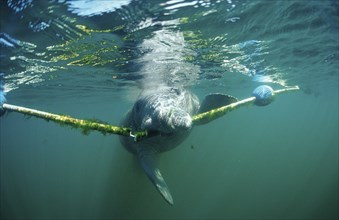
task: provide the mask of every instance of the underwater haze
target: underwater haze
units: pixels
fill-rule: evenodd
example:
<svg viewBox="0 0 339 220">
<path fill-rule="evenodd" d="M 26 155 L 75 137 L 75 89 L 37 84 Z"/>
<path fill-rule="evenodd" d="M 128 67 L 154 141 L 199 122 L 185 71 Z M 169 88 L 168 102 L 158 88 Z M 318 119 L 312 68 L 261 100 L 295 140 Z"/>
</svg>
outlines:
<svg viewBox="0 0 339 220">
<path fill-rule="evenodd" d="M 156 161 L 171 191 L 174 202 L 173 207 L 165 202 L 144 173 L 135 157 L 122 146 L 117 135 L 104 135 L 94 131 L 85 136 L 81 131 L 65 126 L 13 112 L 8 112 L 0 118 L 0 219 L 269 219 L 338 219 L 338 89 L 339 61 L 339 0 L 310 1 L 302 0 L 277 1 L 199 0 L 121 0 L 117 1 L 95 0 L 5 0 L 0 2 L 0 73 L 7 103 L 85 119 L 97 119 L 117 126 L 144 87 L 150 89 L 162 83 L 172 86 L 183 86 L 198 96 L 200 100 L 210 93 L 222 93 L 234 96 L 241 100 L 249 97 L 257 86 L 265 84 L 276 90 L 296 86 L 300 87 L 299 91 L 277 95 L 274 102 L 264 107 L 250 106 L 239 108 L 210 123 L 194 127 L 189 137 L 176 148 L 157 156 Z"/>
</svg>

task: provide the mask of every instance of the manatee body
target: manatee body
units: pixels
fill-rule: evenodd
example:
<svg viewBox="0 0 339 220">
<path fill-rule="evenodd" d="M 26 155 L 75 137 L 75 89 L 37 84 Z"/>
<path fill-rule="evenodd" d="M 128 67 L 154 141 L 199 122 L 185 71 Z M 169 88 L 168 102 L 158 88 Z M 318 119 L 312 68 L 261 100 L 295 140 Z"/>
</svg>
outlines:
<svg viewBox="0 0 339 220">
<path fill-rule="evenodd" d="M 213 108 L 228 104 L 237 101 L 234 97 L 220 94 L 214 94 L 207 96 L 200 107 L 198 98 L 193 94 L 182 88 L 166 87 L 162 87 L 155 90 L 146 90 L 142 92 L 132 108 L 126 115 L 122 121 L 122 126 L 131 128 L 134 131 L 147 130 L 151 136 L 137 142 L 132 138 L 121 136 L 120 139 L 124 147 L 130 152 L 136 155 L 143 169 L 153 184 L 167 202 L 172 205 L 173 200 L 168 187 L 158 168 L 154 167 L 153 157 L 154 155 L 174 148 L 187 138 L 192 128 L 192 116 L 203 111 L 207 111 Z"/>
<path fill-rule="evenodd" d="M 152 138 L 148 138 L 140 142 L 136 142 L 131 138 L 121 137 L 121 141 L 127 150 L 136 155 L 138 151 L 137 149 L 141 146 L 146 149 L 155 153 L 163 152 L 172 149 L 182 142 L 189 134 L 192 127 L 192 120 L 191 116 L 197 113 L 199 109 L 199 102 L 197 97 L 186 90 L 179 88 L 166 87 L 153 91 L 146 91 L 142 92 L 131 110 L 127 114 L 123 120 L 122 125 L 130 128 L 134 131 L 147 130 L 158 134 Z"/>
</svg>

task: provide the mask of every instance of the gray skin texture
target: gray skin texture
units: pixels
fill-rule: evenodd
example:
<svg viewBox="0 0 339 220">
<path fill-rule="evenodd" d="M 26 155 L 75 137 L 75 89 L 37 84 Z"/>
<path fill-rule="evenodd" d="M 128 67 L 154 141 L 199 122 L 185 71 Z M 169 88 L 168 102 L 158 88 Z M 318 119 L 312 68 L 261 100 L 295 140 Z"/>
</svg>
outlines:
<svg viewBox="0 0 339 220">
<path fill-rule="evenodd" d="M 133 107 L 127 114 L 123 120 L 122 125 L 130 128 L 134 131 L 146 130 L 151 133 L 157 134 L 137 142 L 132 137 L 120 137 L 121 142 L 127 150 L 136 155 L 145 173 L 164 199 L 171 205 L 173 205 L 173 199 L 166 183 L 159 169 L 154 165 L 153 158 L 155 154 L 167 151 L 179 145 L 190 133 L 192 126 L 192 120 L 191 116 L 198 112 L 199 106 L 199 102 L 196 96 L 181 88 L 166 87 L 162 87 L 154 90 L 143 91 L 135 103 Z"/>
<path fill-rule="evenodd" d="M 129 127 L 134 131 L 147 130 L 151 132 L 156 132 L 158 135 L 145 139 L 139 142 L 135 142 L 132 137 L 120 137 L 121 142 L 126 149 L 133 154 L 137 154 L 137 148 L 141 148 L 150 153 L 160 153 L 174 148 L 180 144 L 190 133 L 192 126 L 192 120 L 191 116 L 197 113 L 199 108 L 199 100 L 195 95 L 182 88 L 164 87 L 163 88 L 151 91 L 146 91 L 142 92 L 132 108 L 123 119 L 122 124 L 125 127 Z"/>
<path fill-rule="evenodd" d="M 134 131 L 148 130 L 150 136 L 137 142 L 131 137 L 120 136 L 121 143 L 127 150 L 136 155 L 144 171 L 150 180 L 161 195 L 169 204 L 173 205 L 173 199 L 166 183 L 159 169 L 154 165 L 153 158 L 154 155 L 174 148 L 180 144 L 189 135 L 192 128 L 192 115 L 208 111 L 237 101 L 233 96 L 221 94 L 211 94 L 205 97 L 200 107 L 200 105 L 197 97 L 183 88 L 164 86 L 160 86 L 155 88 L 150 88 L 142 92 L 132 108 L 126 115 L 122 122 L 123 127 L 128 127 Z"/>
</svg>

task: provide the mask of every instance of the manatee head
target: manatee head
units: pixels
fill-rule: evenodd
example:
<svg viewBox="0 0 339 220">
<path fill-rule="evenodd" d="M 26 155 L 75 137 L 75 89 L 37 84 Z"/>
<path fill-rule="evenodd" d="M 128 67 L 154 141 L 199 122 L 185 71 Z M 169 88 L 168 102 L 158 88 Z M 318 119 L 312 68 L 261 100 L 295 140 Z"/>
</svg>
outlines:
<svg viewBox="0 0 339 220">
<path fill-rule="evenodd" d="M 168 107 L 166 108 L 156 109 L 156 110 L 151 113 L 153 114 L 147 114 L 142 120 L 141 125 L 141 129 L 150 130 L 154 130 L 159 131 L 159 132 L 168 134 L 177 132 L 186 131 L 192 128 L 192 119 L 190 115 L 188 113 L 181 109 L 176 107 Z"/>
<path fill-rule="evenodd" d="M 171 92 L 169 91 L 168 93 L 164 93 L 152 94 L 140 97 L 135 104 L 133 108 L 134 121 L 137 126 L 143 130 L 157 131 L 164 134 L 171 134 L 184 131 L 189 131 L 192 127 L 192 119 L 190 115 L 184 105 L 188 105 L 190 103 L 186 101 L 181 101 L 181 99 L 184 100 L 184 94 Z"/>
</svg>

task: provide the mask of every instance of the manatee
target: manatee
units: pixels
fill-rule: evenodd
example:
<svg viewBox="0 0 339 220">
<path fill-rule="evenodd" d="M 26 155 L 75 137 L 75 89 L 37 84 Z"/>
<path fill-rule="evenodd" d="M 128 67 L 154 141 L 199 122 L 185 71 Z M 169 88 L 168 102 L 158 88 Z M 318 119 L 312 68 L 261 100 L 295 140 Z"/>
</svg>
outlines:
<svg viewBox="0 0 339 220">
<path fill-rule="evenodd" d="M 185 140 L 191 132 L 193 125 L 192 116 L 198 113 L 204 112 L 214 108 L 226 105 L 237 101 L 237 99 L 231 96 L 219 94 L 212 94 L 207 96 L 201 105 L 196 95 L 183 88 L 165 86 L 154 90 L 148 90 L 142 91 L 131 109 L 127 113 L 121 122 L 122 126 L 131 128 L 134 131 L 147 130 L 150 137 L 144 139 L 136 142 L 133 138 L 121 136 L 120 139 L 122 144 L 126 149 L 137 157 L 145 173 L 162 196 L 169 204 L 173 205 L 173 199 L 168 187 L 159 169 L 155 165 L 153 159 L 154 155 L 173 149 Z"/>
</svg>

